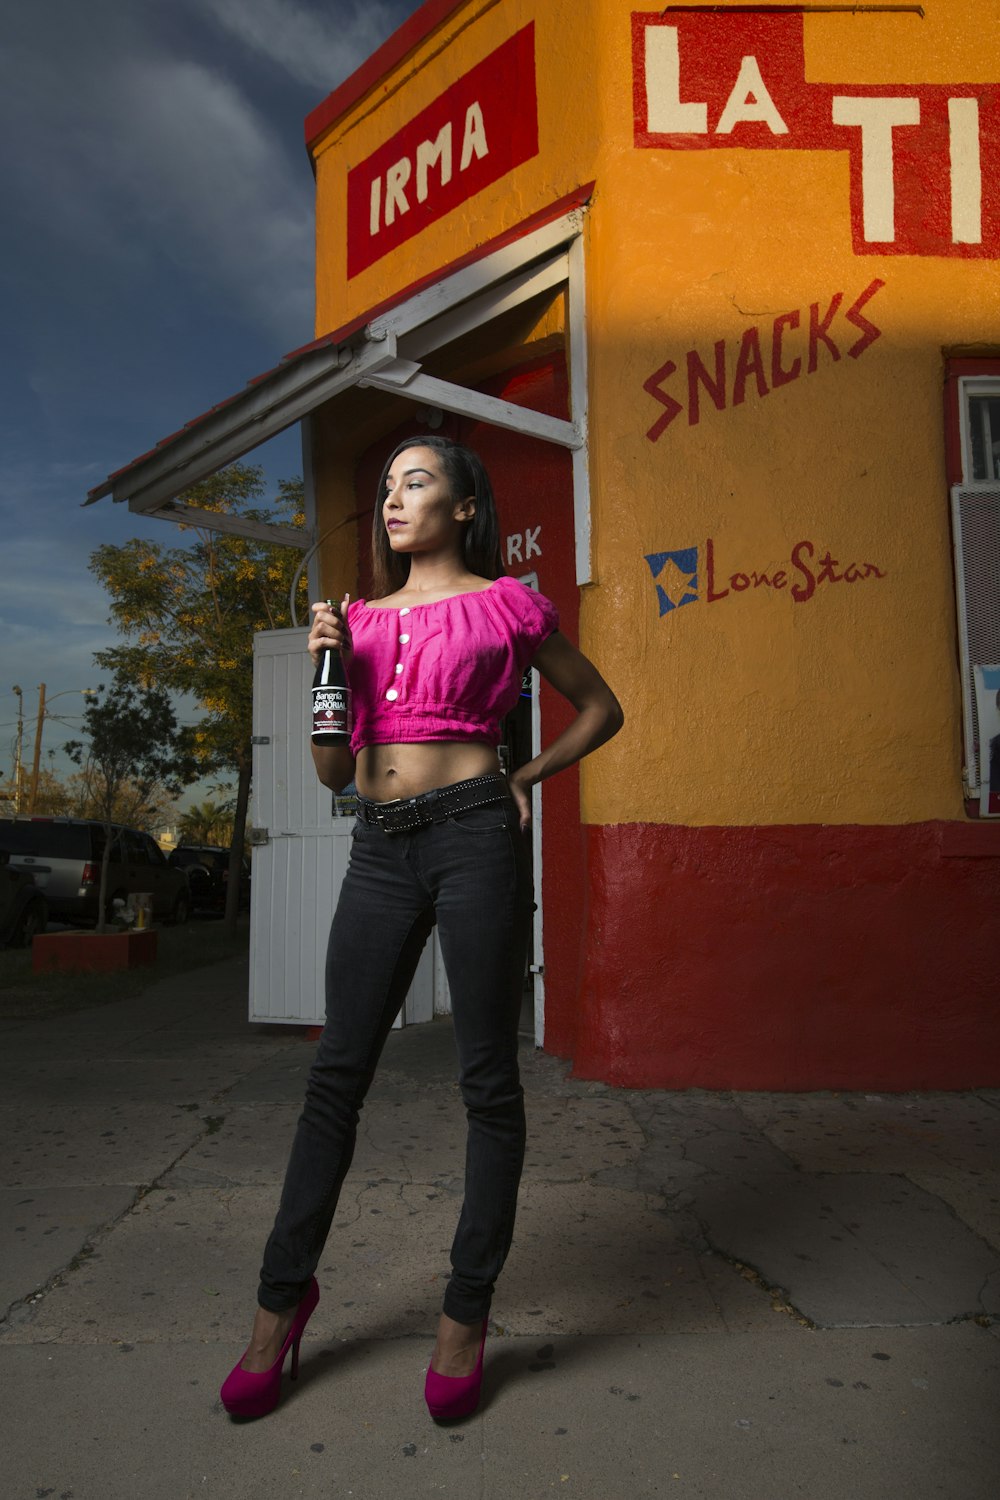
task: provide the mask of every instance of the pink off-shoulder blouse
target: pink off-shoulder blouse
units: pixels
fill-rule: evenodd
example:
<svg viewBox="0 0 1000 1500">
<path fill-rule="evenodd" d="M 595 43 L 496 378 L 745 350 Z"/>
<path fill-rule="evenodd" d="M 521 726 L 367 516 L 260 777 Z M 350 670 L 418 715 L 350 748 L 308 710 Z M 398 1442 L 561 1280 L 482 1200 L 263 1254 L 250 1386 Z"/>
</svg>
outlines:
<svg viewBox="0 0 1000 1500">
<path fill-rule="evenodd" d="M 444 600 L 401 608 L 356 600 L 347 607 L 353 647 L 344 662 L 353 697 L 355 725 L 350 747 L 354 754 L 372 744 L 471 740 L 497 744 L 500 720 L 517 703 L 523 672 L 542 642 L 558 628 L 558 612 L 550 600 L 506 575 L 481 591 L 460 594 Z"/>
</svg>

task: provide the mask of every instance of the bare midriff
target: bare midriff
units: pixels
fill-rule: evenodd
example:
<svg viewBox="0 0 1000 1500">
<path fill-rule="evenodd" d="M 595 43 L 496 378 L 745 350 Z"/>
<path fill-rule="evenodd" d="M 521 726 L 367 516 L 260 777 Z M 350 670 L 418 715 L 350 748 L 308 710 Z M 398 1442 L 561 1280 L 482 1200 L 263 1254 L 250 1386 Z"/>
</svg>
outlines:
<svg viewBox="0 0 1000 1500">
<path fill-rule="evenodd" d="M 500 764 L 495 748 L 483 742 L 433 742 L 371 745 L 361 750 L 357 758 L 355 782 L 361 795 L 379 803 L 407 798 L 477 776 L 499 772 Z"/>
</svg>

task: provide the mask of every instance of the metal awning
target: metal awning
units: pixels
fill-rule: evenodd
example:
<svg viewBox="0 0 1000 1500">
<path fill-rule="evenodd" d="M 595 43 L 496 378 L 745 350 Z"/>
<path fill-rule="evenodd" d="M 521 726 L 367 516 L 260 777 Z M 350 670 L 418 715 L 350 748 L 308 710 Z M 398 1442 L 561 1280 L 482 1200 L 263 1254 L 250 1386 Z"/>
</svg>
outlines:
<svg viewBox="0 0 1000 1500">
<path fill-rule="evenodd" d="M 238 393 L 187 424 L 89 492 L 87 506 L 108 495 L 135 513 L 216 531 L 246 535 L 306 550 L 315 545 L 314 526 L 301 529 L 264 523 L 194 507 L 176 497 L 353 387 L 376 389 L 563 446 L 573 454 L 574 508 L 578 582 L 590 581 L 590 515 L 587 452 L 587 376 L 581 229 L 587 188 L 559 206 L 564 212 L 522 232 L 398 302 L 288 355 Z M 563 420 L 424 372 L 425 357 L 545 291 L 566 290 L 570 420 Z"/>
</svg>

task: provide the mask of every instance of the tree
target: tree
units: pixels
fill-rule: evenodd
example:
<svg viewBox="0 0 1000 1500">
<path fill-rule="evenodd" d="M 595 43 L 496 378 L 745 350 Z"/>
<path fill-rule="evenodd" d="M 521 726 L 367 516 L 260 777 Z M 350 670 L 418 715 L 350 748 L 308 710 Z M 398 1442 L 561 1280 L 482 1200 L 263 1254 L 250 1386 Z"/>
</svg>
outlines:
<svg viewBox="0 0 1000 1500">
<path fill-rule="evenodd" d="M 220 805 L 207 798 L 203 803 L 193 805 L 178 818 L 178 830 L 181 843 L 230 844 L 232 840 L 234 805 L 232 800 Z"/>
<path fill-rule="evenodd" d="M 195 526 L 193 544 L 175 549 L 137 538 L 121 546 L 103 545 L 92 554 L 90 567 L 110 594 L 112 619 L 129 642 L 97 654 L 98 664 L 125 672 L 131 678 L 194 696 L 206 713 L 194 732 L 194 750 L 203 772 L 218 771 L 234 775 L 237 781 L 226 910 L 227 926 L 235 928 L 251 771 L 253 636 L 256 631 L 290 626 L 289 595 L 302 556 L 298 550 L 255 539 L 217 533 Z M 265 488 L 260 467 L 236 463 L 188 491 L 181 499 L 202 509 L 233 514 L 267 523 L 304 524 L 301 479 L 280 481 L 278 496 L 269 507 L 260 504 Z M 308 603 L 304 576 L 298 584 L 297 602 L 303 618 Z"/>
<path fill-rule="evenodd" d="M 105 928 L 108 873 L 112 847 L 112 828 L 115 821 L 131 824 L 141 821 L 153 797 L 164 791 L 176 794 L 198 774 L 188 746 L 190 736 L 179 730 L 170 698 L 161 687 L 144 687 L 118 674 L 109 690 L 101 687 L 85 709 L 83 729 L 85 741 L 70 741 L 64 748 L 72 760 L 83 768 L 96 814 L 104 824 L 105 839 L 101 865 L 97 932 Z"/>
<path fill-rule="evenodd" d="M 164 786 L 141 788 L 126 778 L 114 799 L 112 810 L 112 821 L 152 833 L 170 822 L 176 794 Z M 64 793 L 69 802 L 62 810 L 70 817 L 98 819 L 103 816 L 103 789 L 101 779 L 92 766 L 85 764 L 82 769 L 67 779 Z M 44 810 L 51 812 L 57 810 L 50 807 Z M 193 755 L 188 751 L 193 765 Z"/>
<path fill-rule="evenodd" d="M 54 816 L 77 816 L 76 801 L 72 784 L 75 778 L 71 777 L 66 781 L 62 781 L 51 768 L 43 766 L 40 770 L 35 802 L 36 813 Z"/>
</svg>

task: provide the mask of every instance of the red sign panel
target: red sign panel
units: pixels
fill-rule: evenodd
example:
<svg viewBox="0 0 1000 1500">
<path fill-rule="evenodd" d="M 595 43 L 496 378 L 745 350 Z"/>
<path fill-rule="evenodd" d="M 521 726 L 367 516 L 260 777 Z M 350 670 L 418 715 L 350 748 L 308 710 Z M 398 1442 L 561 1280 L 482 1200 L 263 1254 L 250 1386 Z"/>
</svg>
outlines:
<svg viewBox="0 0 1000 1500">
<path fill-rule="evenodd" d="M 533 24 L 529 24 L 457 81 L 395 135 L 347 174 L 347 265 L 349 279 L 539 152 Z"/>
<path fill-rule="evenodd" d="M 658 149 L 839 150 L 849 152 L 853 247 L 857 254 L 903 254 L 992 258 L 1000 255 L 1000 85 L 979 83 L 874 85 L 810 83 L 805 76 L 803 14 L 766 12 L 633 13 L 634 142 L 637 147 Z"/>
</svg>

